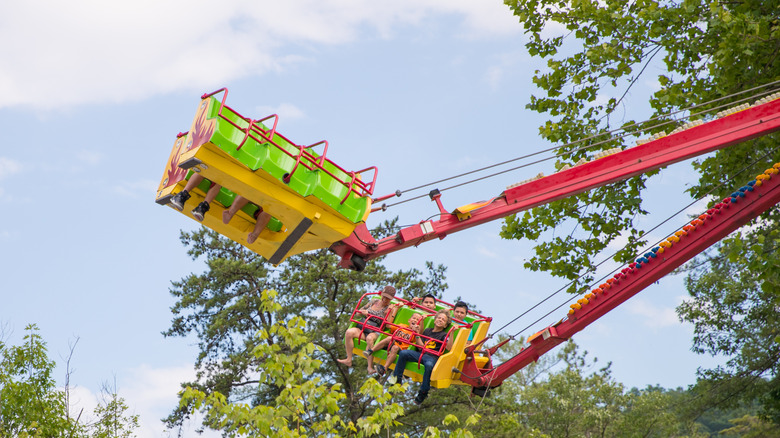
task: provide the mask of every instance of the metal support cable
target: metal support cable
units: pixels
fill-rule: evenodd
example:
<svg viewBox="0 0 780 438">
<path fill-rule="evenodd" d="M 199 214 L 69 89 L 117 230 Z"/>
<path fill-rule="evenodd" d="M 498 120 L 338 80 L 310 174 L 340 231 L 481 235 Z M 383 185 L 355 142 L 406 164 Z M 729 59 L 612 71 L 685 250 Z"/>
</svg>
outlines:
<svg viewBox="0 0 780 438">
<path fill-rule="evenodd" d="M 649 230 L 644 232 L 639 238 L 643 238 L 691 207 L 728 183 L 732 183 L 738 176 L 747 171 L 758 163 L 776 152 L 780 146 L 769 151 L 740 170 L 732 177 L 728 181 L 724 182 L 713 188 L 699 198 L 686 205 Z M 494 332 L 491 336 L 502 330 L 522 317 L 538 306 L 567 288 L 572 284 L 579 280 L 585 273 L 583 273 L 563 287 L 551 294 L 531 308 Z M 538 323 L 570 302 L 572 298 L 568 298 L 566 301 L 524 328 L 511 337 L 515 338 Z M 622 266 L 601 277 L 596 283 L 603 281 L 610 276 L 615 274 Z M 617 251 L 610 256 L 606 258 L 594 266 L 595 269 L 613 258 Z M 657 246 L 661 242 L 656 242 L 652 247 Z"/>
<path fill-rule="evenodd" d="M 401 194 L 431 186 L 493 168 L 569 146 L 573 146 L 587 141 L 624 130 L 624 134 L 604 140 L 564 153 L 501 171 L 442 189 L 442 191 L 462 186 L 526 167 L 576 152 L 589 149 L 602 144 L 633 135 L 628 129 L 646 123 L 673 116 L 677 114 L 705 106 L 762 88 L 780 84 L 780 80 L 738 92 L 673 112 L 667 115 L 654 117 L 642 122 L 635 122 L 620 128 L 597 134 L 571 142 L 541 150 L 537 152 L 517 157 L 477 169 L 441 179 L 404 190 L 396 191 Z M 709 113 L 715 110 L 771 94 L 777 90 L 773 89 L 743 98 L 734 102 L 728 102 L 700 112 L 690 114 L 682 119 Z M 683 119 L 665 121 L 644 129 L 645 131 L 668 125 Z M 389 207 L 425 197 L 426 195 L 421 195 L 410 199 L 387 205 Z"/>
</svg>

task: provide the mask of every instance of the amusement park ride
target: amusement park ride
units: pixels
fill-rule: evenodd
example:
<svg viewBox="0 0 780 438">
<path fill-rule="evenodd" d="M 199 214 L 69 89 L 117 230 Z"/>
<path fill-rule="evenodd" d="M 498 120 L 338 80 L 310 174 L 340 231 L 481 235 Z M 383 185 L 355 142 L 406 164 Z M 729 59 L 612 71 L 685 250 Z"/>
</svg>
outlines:
<svg viewBox="0 0 780 438">
<path fill-rule="evenodd" d="M 780 93 L 775 93 L 756 102 L 719 113 L 718 117 L 624 150 L 616 149 L 599 153 L 591 160 L 549 175 L 510 186 L 494 199 L 448 210 L 443 207 L 439 191 L 429 193 L 440 212 L 438 220 L 424 220 L 383 239 L 374 239 L 365 224 L 374 204 L 397 195 L 372 198 L 378 174 L 376 166 L 354 171 L 344 170 L 327 157 L 328 144 L 326 140 L 306 146 L 296 145 L 277 131 L 278 117 L 274 115 L 258 120 L 245 117 L 226 105 L 227 88 L 203 95 L 190 131 L 178 134 L 155 200 L 165 206 L 196 172 L 206 179 L 190 193 L 197 206 L 213 183 L 222 187 L 201 223 L 279 265 L 289 256 L 327 247 L 341 258 L 340 266 L 360 271 L 371 259 L 516 213 L 780 130 Z M 506 341 L 486 347 L 491 319 L 473 312 L 453 326 L 448 336 L 455 337 L 452 350 L 431 352 L 439 356 L 431 380 L 433 387 L 446 387 L 452 384 L 471 385 L 473 394 L 484 395 L 507 378 L 668 273 L 780 202 L 779 162 L 717 204 L 571 305 L 566 317 L 530 336 L 519 354 L 500 364 L 493 364 L 492 356 Z M 401 298 L 394 299 L 404 305 L 393 320 L 383 320 L 379 327 L 386 336 L 415 313 L 423 314 L 425 327 L 433 325 L 429 310 Z M 254 243 L 247 243 L 246 236 L 254 228 L 258 206 L 273 217 Z M 225 224 L 221 213 L 233 203 L 238 194 L 251 201 Z M 422 365 L 409 363 L 405 373 L 417 382 L 422 378 Z M 450 308 L 449 303 L 437 302 L 437 308 Z M 355 310 L 362 306 L 364 300 L 377 293 L 362 297 Z M 358 324 L 357 313 L 352 312 L 352 325 Z M 365 349 L 365 342 L 358 342 L 355 349 Z M 192 217 L 186 207 L 181 213 Z M 383 361 L 383 352 L 375 353 Z"/>
</svg>

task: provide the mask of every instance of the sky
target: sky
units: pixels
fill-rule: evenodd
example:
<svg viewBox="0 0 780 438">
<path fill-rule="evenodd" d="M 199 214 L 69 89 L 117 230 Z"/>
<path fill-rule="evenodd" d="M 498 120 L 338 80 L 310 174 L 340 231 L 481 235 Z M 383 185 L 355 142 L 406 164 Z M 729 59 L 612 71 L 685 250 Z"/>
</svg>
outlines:
<svg viewBox="0 0 780 438">
<path fill-rule="evenodd" d="M 0 3 L 0 79 L 0 255 L 0 332 L 7 343 L 19 343 L 26 325 L 36 323 L 57 365 L 57 382 L 65 383 L 65 359 L 73 347 L 70 380 L 77 402 L 93 406 L 104 383 L 112 384 L 141 418 L 140 438 L 174 436 L 158 421 L 175 407 L 179 383 L 194 378 L 195 340 L 162 337 L 171 322 L 169 283 L 204 268 L 202 262 L 189 259 L 179 240 L 179 230 L 196 230 L 199 224 L 153 201 L 177 132 L 188 130 L 201 94 L 228 87 L 228 105 L 253 119 L 279 113 L 279 132 L 301 145 L 328 139 L 330 157 L 346 169 L 380 168 L 375 195 L 387 194 L 551 147 L 536 135 L 545 118 L 524 108 L 533 93 L 539 95 L 531 80 L 534 71 L 545 66 L 524 51 L 525 35 L 508 8 L 498 1 L 442 0 L 367 2 L 352 0 L 286 1 L 156 1 L 34 0 Z M 696 369 L 719 361 L 691 353 L 692 326 L 680 323 L 673 309 L 686 297 L 682 278 L 668 276 L 575 336 L 575 341 L 601 363 L 611 362 L 614 377 L 628 387 L 685 387 L 695 382 Z M 476 305 L 500 327 L 563 285 L 563 281 L 522 268 L 531 253 L 530 242 L 499 239 L 500 220 L 387 256 L 386 265 L 393 269 L 423 268 L 427 259 L 448 266 L 449 299 L 460 296 Z M 645 207 L 652 214 L 637 221 L 647 230 L 677 212 L 695 213 L 683 191 L 695 178 L 688 162 L 668 168 L 650 180 Z M 442 201 L 447 209 L 493 197 L 509 185 L 553 169 L 549 162 L 444 193 Z M 400 224 L 412 224 L 436 214 L 436 206 L 426 199 L 371 215 L 368 227 L 398 215 Z M 646 97 L 658 84 L 650 77 L 626 97 L 626 117 L 646 117 Z M 687 222 L 684 213 L 648 239 L 659 240 Z M 527 331 L 526 336 L 565 316 L 565 307 Z M 504 331 L 513 335 L 540 316 L 533 313 Z M 551 301 L 556 307 L 568 298 L 559 295 Z"/>
</svg>

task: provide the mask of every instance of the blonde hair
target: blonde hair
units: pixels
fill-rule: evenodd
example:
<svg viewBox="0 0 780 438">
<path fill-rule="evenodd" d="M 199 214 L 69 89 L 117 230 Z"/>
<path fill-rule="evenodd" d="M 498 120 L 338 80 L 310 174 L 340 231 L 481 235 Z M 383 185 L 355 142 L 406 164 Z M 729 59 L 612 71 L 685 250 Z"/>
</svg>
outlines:
<svg viewBox="0 0 780 438">
<path fill-rule="evenodd" d="M 439 314 L 443 314 L 446 316 L 447 320 L 447 322 L 445 328 L 450 326 L 449 325 L 451 324 L 452 320 L 450 313 L 446 310 L 439 310 L 436 314 L 435 318 L 436 316 L 437 318 Z"/>
</svg>

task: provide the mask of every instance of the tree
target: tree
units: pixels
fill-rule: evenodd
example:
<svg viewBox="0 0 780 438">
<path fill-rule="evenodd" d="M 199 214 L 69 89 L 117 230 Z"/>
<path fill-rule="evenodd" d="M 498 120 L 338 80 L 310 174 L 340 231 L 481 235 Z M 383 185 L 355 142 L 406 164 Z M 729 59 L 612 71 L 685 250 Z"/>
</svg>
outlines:
<svg viewBox="0 0 780 438">
<path fill-rule="evenodd" d="M 209 393 L 189 387 L 182 392 L 181 405 L 190 413 L 197 411 L 205 413 L 205 422 L 213 428 L 231 436 L 269 436 L 288 437 L 311 436 L 351 436 L 366 437 L 379 435 L 408 436 L 404 434 L 395 434 L 394 429 L 401 424 L 396 420 L 403 414 L 403 407 L 390 400 L 402 390 L 394 388 L 386 390 L 373 379 L 367 379 L 358 392 L 374 400 L 375 408 L 373 413 L 354 421 L 341 417 L 339 403 L 347 397 L 338 383 L 331 383 L 317 375 L 317 369 L 323 365 L 322 361 L 316 358 L 316 352 L 323 349 L 310 341 L 305 330 L 306 323 L 304 317 L 297 315 L 284 320 L 277 319 L 266 329 L 260 330 L 257 336 L 261 341 L 257 343 L 251 355 L 262 359 L 262 366 L 254 369 L 258 382 L 281 388 L 277 395 L 271 398 L 264 404 L 230 401 L 226 396 L 218 392 Z M 283 306 L 275 301 L 276 292 L 265 290 L 260 295 L 262 310 L 271 314 L 283 311 Z M 465 438 L 473 436 L 469 431 L 458 428 L 448 436 Z M 424 436 L 441 436 L 441 432 L 435 427 L 427 427 Z M 444 421 L 449 425 L 457 423 L 458 419 L 450 414 Z M 470 418 L 465 421 L 467 426 L 473 425 L 478 418 Z M 272 338 L 275 342 L 266 342 Z"/>
<path fill-rule="evenodd" d="M 533 79 L 544 95 L 532 96 L 527 108 L 551 116 L 540 129 L 540 136 L 560 145 L 558 168 L 584 158 L 588 151 L 628 147 L 631 139 L 670 130 L 678 125 L 676 112 L 706 119 L 713 117 L 718 105 L 732 105 L 746 96 L 736 94 L 780 79 L 780 1 L 752 0 L 729 2 L 694 0 L 667 1 L 649 0 L 578 0 L 571 2 L 552 0 L 509 0 L 505 1 L 529 34 L 528 52 L 547 61 L 547 69 L 536 72 Z M 747 316 L 777 314 L 777 305 L 766 289 L 776 284 L 778 253 L 772 250 L 778 225 L 778 213 L 771 209 L 757 221 L 760 225 L 743 232 L 741 240 L 761 245 L 750 253 L 754 258 L 733 256 L 746 245 L 734 239 L 725 242 L 721 251 L 733 258 L 729 268 L 714 266 L 712 278 L 695 272 L 687 284 L 694 302 L 680 309 L 680 316 L 696 325 L 695 350 L 704 353 L 730 356 L 727 368 L 703 371 L 700 376 L 710 401 L 749 401 L 759 393 L 766 407 L 765 416 L 780 425 L 777 368 L 767 363 L 776 359 L 776 328 L 747 324 L 741 329 L 735 326 Z M 593 257 L 622 234 L 629 242 L 614 258 L 625 263 L 645 244 L 633 219 L 645 214 L 640 199 L 649 174 L 540 207 L 506 221 L 502 237 L 537 239 L 544 233 L 577 226 L 581 233 L 549 237 L 535 247 L 536 254 L 525 266 L 574 280 L 571 291 L 583 290 L 592 279 Z M 693 163 L 700 180 L 687 191 L 695 198 L 721 199 L 777 160 L 778 133 L 718 152 Z M 636 123 L 625 118 L 626 98 L 643 82 L 656 81 L 660 87 L 647 100 L 655 121 Z M 762 280 L 734 281 L 725 273 L 761 273 Z M 730 327 L 709 317 L 709 308 L 716 309 L 721 321 L 736 321 Z M 738 339 L 759 341 L 760 347 L 750 348 Z M 622 130 L 625 135 L 613 136 L 612 130 Z M 726 306 L 716 300 L 728 296 Z M 706 330 L 718 330 L 708 337 Z M 700 279 L 707 284 L 695 286 Z M 756 288 L 764 288 L 763 296 Z"/>
<path fill-rule="evenodd" d="M 730 421 L 734 426 L 728 429 L 721 430 L 720 435 L 726 437 L 761 438 L 775 438 L 780 437 L 780 431 L 771 423 L 763 421 L 760 418 L 753 416 L 746 415 Z"/>
<path fill-rule="evenodd" d="M 246 401 L 254 407 L 272 403 L 284 390 L 272 381 L 261 380 L 253 370 L 262 367 L 266 358 L 252 354 L 261 344 L 276 345 L 276 334 L 268 330 L 277 322 L 285 322 L 296 315 L 305 320 L 317 347 L 312 353 L 321 363 L 312 376 L 340 385 L 347 396 L 340 401 L 346 421 L 355 421 L 373 412 L 372 398 L 360 393 L 360 388 L 367 377 L 364 368 L 358 364 L 348 369 L 336 363 L 336 358 L 344 356 L 343 336 L 351 313 L 359 299 L 365 292 L 376 292 L 389 283 L 408 298 L 429 293 L 440 296 L 446 288 L 444 267 L 429 263 L 425 274 L 417 269 L 391 272 L 377 260 L 360 273 L 337 268 L 337 257 L 324 250 L 294 256 L 275 269 L 269 269 L 265 261 L 240 245 L 205 229 L 182 234 L 182 241 L 193 259 L 205 258 L 206 272 L 172 282 L 171 294 L 178 299 L 172 309 L 175 318 L 165 336 L 188 336 L 194 333 L 199 340 L 200 352 L 196 362 L 197 380 L 184 385 L 208 394 L 220 392 L 230 402 Z M 272 312 L 262 307 L 264 290 L 277 290 L 280 307 Z M 169 425 L 174 426 L 187 416 L 188 408 L 183 405 L 168 418 Z M 263 329 L 270 334 L 261 339 L 254 335 Z M 394 224 L 386 224 L 384 228 L 373 232 L 380 235 Z"/>
<path fill-rule="evenodd" d="M 51 437 L 60 436 L 75 429 L 75 425 L 69 422 L 64 393 L 56 390 L 56 384 L 52 374 L 55 364 L 48 359 L 46 346 L 39 334 L 37 326 L 33 324 L 25 328 L 24 344 L 20 346 L 8 346 L 0 343 L 0 352 L 2 356 L 0 363 L 0 436 L 29 437 Z"/>
<path fill-rule="evenodd" d="M 780 58 L 778 52 L 780 25 L 776 17 L 777 1 L 712 2 L 700 0 L 665 2 L 653 0 L 579 0 L 569 4 L 554 0 L 507 0 L 506 4 L 520 20 L 530 38 L 526 47 L 530 54 L 547 60 L 548 70 L 536 72 L 533 81 L 547 96 L 532 96 L 527 108 L 552 116 L 539 130 L 541 137 L 560 144 L 558 168 L 586 157 L 585 145 L 592 151 L 627 146 L 632 137 L 614 138 L 607 132 L 622 127 L 635 136 L 660 132 L 676 125 L 671 115 L 674 111 L 745 89 L 754 84 L 767 83 L 780 78 Z M 537 208 L 518 217 L 507 219 L 502 237 L 537 239 L 541 233 L 576 222 L 583 231 L 583 236 L 555 237 L 536 246 L 536 256 L 527 263 L 528 268 L 572 279 L 592 268 L 591 258 L 624 232 L 629 243 L 616 257 L 617 261 L 627 262 L 643 243 L 632 219 L 647 212 L 641 208 L 641 196 L 648 174 Z M 700 163 L 703 184 L 690 190 L 698 197 L 743 167 L 747 157 L 761 157 L 773 140 L 760 140 L 755 144 L 730 149 Z M 654 117 L 671 125 L 651 127 L 659 123 L 635 123 L 621 112 L 625 97 L 640 80 L 657 80 L 662 87 L 648 100 Z M 654 78 L 642 77 L 648 65 L 663 71 Z M 731 189 L 722 187 L 716 196 Z"/>
<path fill-rule="evenodd" d="M 775 217 L 749 231 L 750 238 L 740 233 L 725 240 L 712 251 L 713 255 L 701 257 L 706 261 L 691 266 L 685 283 L 692 297 L 678 307 L 681 318 L 694 324 L 694 348 L 696 352 L 723 356 L 727 359 L 724 365 L 711 370 L 699 371 L 704 378 L 695 389 L 703 406 L 723 404 L 732 407 L 757 399 L 763 407 L 761 411 L 763 418 L 780 425 L 780 403 L 777 396 L 780 392 L 780 311 L 780 297 L 777 292 L 777 286 L 780 282 L 780 260 L 770 254 L 777 249 L 779 231 L 773 224 Z"/>
<path fill-rule="evenodd" d="M 118 396 L 117 392 L 116 385 L 110 386 L 104 383 L 101 393 L 101 398 L 94 410 L 95 420 L 89 424 L 90 438 L 129 438 L 135 436 L 133 431 L 139 427 L 139 415 L 128 414 L 129 408 L 124 399 Z"/>
<path fill-rule="evenodd" d="M 127 407 L 124 400 L 114 392 L 104 391 L 104 398 L 95 409 L 96 420 L 91 423 L 80 415 L 75 418 L 71 418 L 65 391 L 58 389 L 52 373 L 56 363 L 48 358 L 46 344 L 38 333 L 37 325 L 31 324 L 25 328 L 26 333 L 21 346 L 8 346 L 0 341 L 0 436 L 26 438 L 31 437 L 109 438 L 130 437 L 138 426 L 138 415 L 126 415 Z"/>
</svg>

